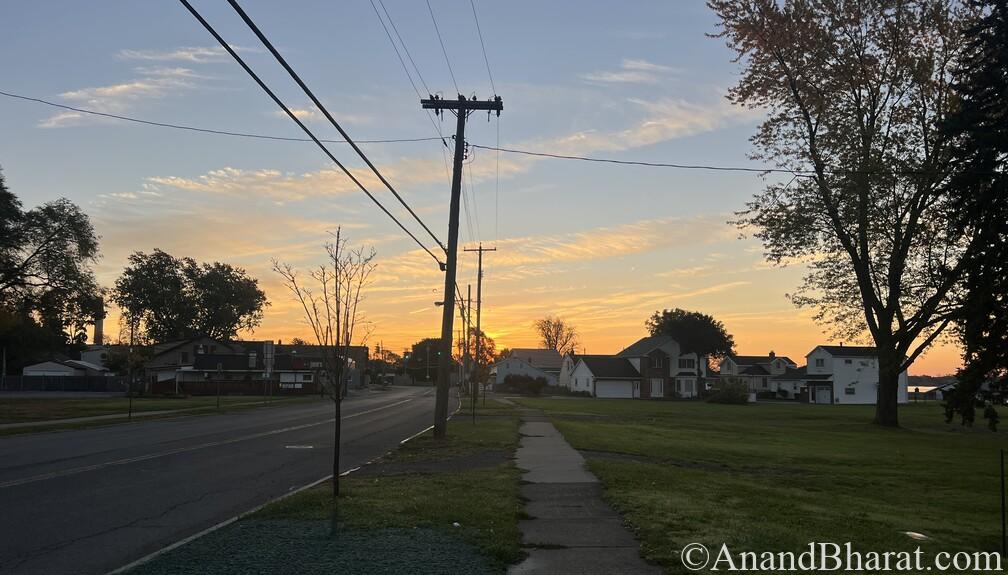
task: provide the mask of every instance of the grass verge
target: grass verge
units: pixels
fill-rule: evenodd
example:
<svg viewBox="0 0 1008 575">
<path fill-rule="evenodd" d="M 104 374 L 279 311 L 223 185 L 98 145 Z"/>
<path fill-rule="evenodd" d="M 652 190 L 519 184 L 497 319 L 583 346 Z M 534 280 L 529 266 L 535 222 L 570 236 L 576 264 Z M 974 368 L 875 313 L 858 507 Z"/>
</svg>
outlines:
<svg viewBox="0 0 1008 575">
<path fill-rule="evenodd" d="M 479 419 L 476 425 L 457 415 L 449 423 L 447 440 L 437 441 L 427 432 L 352 474 L 342 478 L 339 505 L 340 532 L 335 538 L 330 535 L 331 484 L 325 483 L 272 504 L 238 522 L 187 544 L 129 572 L 133 575 L 239 573 L 248 567 L 256 572 L 339 573 L 500 573 L 522 557 L 518 521 L 523 506 L 519 496 L 520 473 L 510 460 L 519 440 L 517 416 Z M 255 558 L 248 566 L 241 562 L 244 557 Z M 228 561 L 218 560 L 225 548 Z M 301 554 L 307 548 L 310 559 Z"/>
<path fill-rule="evenodd" d="M 856 551 L 914 550 L 919 544 L 926 557 L 941 551 L 991 551 L 1000 550 L 999 450 L 1008 444 L 1004 436 L 981 429 L 965 430 L 944 424 L 940 407 L 934 404 L 901 406 L 902 429 L 882 429 L 870 423 L 873 407 L 776 404 L 732 406 L 687 402 L 521 399 L 520 403 L 545 410 L 572 446 L 584 451 L 592 471 L 604 482 L 607 498 L 622 512 L 640 536 L 644 555 L 674 573 L 685 573 L 678 551 L 692 541 L 739 551 L 803 551 L 810 542 L 851 543 Z M 930 539 L 920 542 L 908 538 L 906 531 L 923 533 Z"/>
</svg>

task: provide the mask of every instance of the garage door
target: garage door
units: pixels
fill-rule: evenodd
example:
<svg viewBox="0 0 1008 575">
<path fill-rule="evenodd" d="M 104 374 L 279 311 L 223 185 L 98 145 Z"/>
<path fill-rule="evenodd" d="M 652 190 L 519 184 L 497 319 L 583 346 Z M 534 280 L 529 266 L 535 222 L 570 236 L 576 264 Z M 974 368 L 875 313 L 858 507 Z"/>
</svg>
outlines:
<svg viewBox="0 0 1008 575">
<path fill-rule="evenodd" d="M 629 381 L 597 380 L 595 386 L 596 397 L 601 398 L 633 398 L 633 383 Z"/>
</svg>

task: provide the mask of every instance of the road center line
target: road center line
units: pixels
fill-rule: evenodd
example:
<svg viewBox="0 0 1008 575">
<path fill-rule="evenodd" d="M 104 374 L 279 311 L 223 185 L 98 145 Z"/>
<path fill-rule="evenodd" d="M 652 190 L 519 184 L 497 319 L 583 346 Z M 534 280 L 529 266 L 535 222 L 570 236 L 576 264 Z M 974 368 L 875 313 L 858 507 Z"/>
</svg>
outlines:
<svg viewBox="0 0 1008 575">
<path fill-rule="evenodd" d="M 77 474 L 109 467 L 150 460 L 167 456 L 194 451 L 206 448 L 232 444 L 240 442 L 328 424 L 333 422 L 336 418 L 329 418 L 324 420 L 300 425 L 266 431 L 230 439 L 184 447 L 156 453 L 105 462 L 42 474 L 25 478 L 8 481 L 0 484 L 0 489 Z M 415 398 L 408 398 L 400 401 L 375 408 L 343 416 L 340 420 L 345 420 L 390 408 L 412 401 Z"/>
</svg>

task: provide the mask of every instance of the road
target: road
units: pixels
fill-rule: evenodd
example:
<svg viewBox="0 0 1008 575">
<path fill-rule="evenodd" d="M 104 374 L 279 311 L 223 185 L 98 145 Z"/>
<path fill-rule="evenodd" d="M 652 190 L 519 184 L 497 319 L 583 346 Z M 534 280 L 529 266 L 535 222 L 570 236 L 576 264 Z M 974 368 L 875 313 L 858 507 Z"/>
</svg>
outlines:
<svg viewBox="0 0 1008 575">
<path fill-rule="evenodd" d="M 331 401 L 59 432 L 0 438 L 0 574 L 103 574 L 331 473 L 333 422 Z M 399 442 L 432 424 L 434 399 L 431 388 L 394 387 L 385 392 L 361 392 L 343 402 L 341 471 L 357 467 L 395 447 Z"/>
</svg>

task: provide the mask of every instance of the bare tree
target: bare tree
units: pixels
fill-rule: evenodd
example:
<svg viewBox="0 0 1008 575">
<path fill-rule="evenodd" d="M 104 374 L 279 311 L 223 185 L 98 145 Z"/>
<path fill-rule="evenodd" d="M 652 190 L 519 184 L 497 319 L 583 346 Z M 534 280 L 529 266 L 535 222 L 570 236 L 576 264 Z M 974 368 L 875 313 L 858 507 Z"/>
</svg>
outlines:
<svg viewBox="0 0 1008 575">
<path fill-rule="evenodd" d="M 325 244 L 328 261 L 309 272 L 306 281 L 300 281 L 297 270 L 288 264 L 273 261 L 273 269 L 282 276 L 284 284 L 302 306 L 303 312 L 322 354 L 322 381 L 325 391 L 333 401 L 335 414 L 332 476 L 332 532 L 337 533 L 338 523 L 339 471 L 341 431 L 341 402 L 347 391 L 346 379 L 350 366 L 350 350 L 356 327 L 363 322 L 359 307 L 363 294 L 371 283 L 371 275 L 376 266 L 374 248 L 350 248 L 339 227 L 334 235 L 335 240 Z"/>
<path fill-rule="evenodd" d="M 555 350 L 562 355 L 573 352 L 576 348 L 578 343 L 578 335 L 576 329 L 571 325 L 561 318 L 553 316 L 548 316 L 535 322 L 534 326 L 540 336 L 540 343 L 547 348 Z"/>
</svg>

